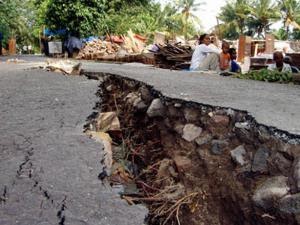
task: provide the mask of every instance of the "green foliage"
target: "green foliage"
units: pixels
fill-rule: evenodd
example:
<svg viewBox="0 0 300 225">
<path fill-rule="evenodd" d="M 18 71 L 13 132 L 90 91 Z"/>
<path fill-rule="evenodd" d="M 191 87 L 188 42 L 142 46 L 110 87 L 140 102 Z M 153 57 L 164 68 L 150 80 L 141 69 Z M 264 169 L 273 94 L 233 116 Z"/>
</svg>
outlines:
<svg viewBox="0 0 300 225">
<path fill-rule="evenodd" d="M 6 0 L 1 2 L 0 3 L 0 29 L 4 34 L 4 42 L 5 44 L 10 37 L 16 38 L 18 43 L 22 44 L 25 42 L 29 42 L 33 40 L 32 32 L 33 28 L 33 24 L 34 13 L 32 9 L 33 6 L 31 0 Z"/>
<path fill-rule="evenodd" d="M 292 77 L 291 73 L 275 71 L 273 71 L 266 69 L 263 69 L 259 70 L 249 71 L 248 73 L 242 74 L 237 75 L 237 78 L 246 79 L 248 79 L 260 81 L 274 82 L 287 83 L 292 81 Z"/>
<path fill-rule="evenodd" d="M 45 22 L 48 27 L 52 29 L 67 29 L 72 35 L 79 36 L 83 36 L 94 35 L 99 29 L 103 19 L 104 18 L 105 0 L 49 0 L 45 14 Z"/>
<path fill-rule="evenodd" d="M 264 38 L 265 33 L 270 31 L 270 27 L 272 24 L 280 19 L 280 16 L 279 9 L 276 4 L 271 1 L 273 0 L 254 0 L 250 7 L 250 15 L 247 19 L 248 30 L 252 30 L 252 32 L 257 34 L 259 36 L 257 37 L 262 37 Z"/>
<path fill-rule="evenodd" d="M 283 28 L 285 28 L 286 32 L 286 39 L 290 38 L 289 37 L 290 31 L 290 23 L 292 22 L 296 22 L 300 20 L 300 4 L 299 0 L 277 0 L 284 26 Z"/>
<path fill-rule="evenodd" d="M 240 34 L 244 34 L 253 36 L 264 37 L 265 33 L 270 31 L 270 26 L 281 19 L 285 22 L 289 19 L 294 22 L 300 15 L 300 4 L 299 0 L 253 0 L 249 1 L 245 0 L 229 0 L 226 5 L 222 7 L 219 16 L 220 20 L 224 22 L 222 30 L 225 38 L 232 39 L 236 39 L 236 31 Z M 286 28 L 287 35 L 282 34 L 282 30 L 275 34 L 282 39 L 288 37 L 288 33 L 289 27 Z"/>
<path fill-rule="evenodd" d="M 181 11 L 183 24 L 182 28 L 182 32 L 187 39 L 188 35 L 188 29 L 189 23 L 192 23 L 188 20 L 192 19 L 194 21 L 199 23 L 200 21 L 199 19 L 193 12 L 197 11 L 202 4 L 203 6 L 203 3 L 198 1 L 199 0 L 177 0 L 176 3 L 176 5 L 179 11 Z"/>
<path fill-rule="evenodd" d="M 288 36 L 286 30 L 283 28 L 281 28 L 278 30 L 273 31 L 273 34 L 277 40 L 286 40 Z"/>
<path fill-rule="evenodd" d="M 126 34 L 129 29 L 133 30 L 133 32 L 145 35 L 151 38 L 154 32 L 159 30 L 168 32 L 172 36 L 176 34 L 181 36 L 184 32 L 182 27 L 186 26 L 186 34 L 189 38 L 197 32 L 194 25 L 190 19 L 186 25 L 185 24 L 181 12 L 178 12 L 178 7 L 174 5 L 167 4 L 162 10 L 160 4 L 155 4 L 148 0 L 147 3 L 136 3 L 134 6 L 133 2 L 119 5 L 114 1 L 109 3 L 109 9 L 104 19 L 100 30 L 114 34 Z M 121 0 L 117 2 L 125 2 Z M 111 8 L 113 4 L 115 8 Z"/>
<path fill-rule="evenodd" d="M 219 15 L 220 20 L 224 22 L 224 24 L 232 29 L 232 27 L 237 27 L 233 30 L 236 30 L 241 34 L 245 33 L 246 21 L 251 11 L 251 8 L 248 0 L 233 0 L 229 1 L 228 1 L 226 5 L 221 8 L 221 12 Z"/>
</svg>

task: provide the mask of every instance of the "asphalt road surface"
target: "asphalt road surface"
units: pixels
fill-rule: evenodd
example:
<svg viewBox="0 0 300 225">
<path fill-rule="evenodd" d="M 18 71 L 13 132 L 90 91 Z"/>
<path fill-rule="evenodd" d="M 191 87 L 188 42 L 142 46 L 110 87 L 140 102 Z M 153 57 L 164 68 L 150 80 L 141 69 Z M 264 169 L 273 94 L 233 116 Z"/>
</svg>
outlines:
<svg viewBox="0 0 300 225">
<path fill-rule="evenodd" d="M 142 81 L 153 86 L 156 90 L 160 91 L 166 96 L 173 98 L 186 100 L 208 105 L 229 108 L 246 111 L 255 118 L 258 123 L 281 130 L 286 131 L 292 134 L 300 135 L 300 85 L 271 83 L 248 80 L 244 80 L 233 78 L 220 76 L 216 74 L 200 74 L 199 72 L 173 71 L 163 69 L 159 69 L 134 63 L 132 64 L 116 64 L 84 63 L 83 68 L 88 71 L 109 73 Z"/>
<path fill-rule="evenodd" d="M 98 81 L 88 80 L 84 77 L 69 77 L 58 74 L 35 70 L 22 70 L 30 65 L 24 65 L 0 63 L 0 199 L 0 225 L 7 225 L 19 224 L 24 225 L 52 225 L 56 224 L 81 225 L 142 225 L 147 211 L 142 205 L 130 206 L 119 197 L 118 191 L 102 184 L 97 177 L 102 168 L 100 162 L 102 158 L 102 145 L 93 141 L 83 134 L 83 127 L 86 122 L 86 118 L 93 112 L 93 108 L 97 99 L 95 95 L 98 87 Z"/>
</svg>

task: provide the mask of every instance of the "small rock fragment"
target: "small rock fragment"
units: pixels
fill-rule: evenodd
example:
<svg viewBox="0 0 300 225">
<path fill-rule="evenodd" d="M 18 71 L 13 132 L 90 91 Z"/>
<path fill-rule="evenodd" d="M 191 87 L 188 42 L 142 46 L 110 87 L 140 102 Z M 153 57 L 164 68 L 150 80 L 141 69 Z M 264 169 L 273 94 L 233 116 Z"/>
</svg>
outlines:
<svg viewBox="0 0 300 225">
<path fill-rule="evenodd" d="M 243 145 L 240 145 L 230 152 L 231 154 L 232 159 L 239 165 L 242 166 L 246 164 L 247 163 L 246 156 L 247 153 Z"/>
<path fill-rule="evenodd" d="M 288 195 L 283 198 L 279 201 L 279 207 L 280 211 L 285 212 L 283 213 L 295 214 L 299 214 L 300 212 L 300 193 L 292 195 Z"/>
<path fill-rule="evenodd" d="M 185 139 L 185 140 L 190 142 L 194 140 L 198 137 L 199 137 L 202 131 L 202 128 L 194 125 L 195 124 L 186 124 L 183 129 L 183 133 L 182 138 Z"/>
<path fill-rule="evenodd" d="M 269 169 L 273 174 L 280 172 L 278 173 L 282 174 L 286 176 L 289 176 L 290 174 L 290 170 L 292 166 L 292 162 L 284 157 L 282 154 L 282 153 L 277 152 L 277 153 L 271 155 L 269 159 L 268 158 L 268 163 Z"/>
<path fill-rule="evenodd" d="M 206 144 L 212 140 L 212 136 L 209 134 L 205 134 L 207 135 L 201 136 L 195 139 L 195 142 L 200 146 Z"/>
<path fill-rule="evenodd" d="M 250 128 L 250 124 L 247 122 L 237 122 L 236 124 L 235 122 L 235 127 L 242 129 L 246 129 L 249 130 Z"/>
<path fill-rule="evenodd" d="M 212 146 L 211 150 L 212 154 L 217 155 L 221 155 L 223 152 L 225 147 L 228 146 L 228 142 L 223 140 L 213 140 L 212 142 Z"/>
<path fill-rule="evenodd" d="M 133 104 L 136 100 L 140 98 L 138 94 L 139 93 L 132 92 L 128 94 L 125 98 L 126 103 L 129 104 Z"/>
<path fill-rule="evenodd" d="M 96 130 L 99 131 L 107 132 L 108 131 L 119 131 L 121 130 L 120 125 L 120 123 L 116 112 L 104 112 L 106 113 L 101 113 L 97 116 L 96 121 Z"/>
<path fill-rule="evenodd" d="M 146 86 L 142 86 L 141 88 L 140 86 L 139 92 L 141 95 L 142 100 L 146 102 L 146 103 L 150 103 L 151 102 L 153 98 L 149 90 Z"/>
<path fill-rule="evenodd" d="M 163 117 L 165 114 L 165 108 L 160 99 L 158 98 L 157 98 L 153 100 L 147 111 L 147 115 L 150 117 Z"/>
<path fill-rule="evenodd" d="M 175 122 L 174 130 L 180 135 L 184 134 L 183 133 L 183 131 L 184 125 L 178 122 L 176 124 Z"/>
<path fill-rule="evenodd" d="M 111 91 L 113 90 L 113 85 L 110 85 L 106 87 L 106 90 L 110 92 Z"/>
<path fill-rule="evenodd" d="M 179 108 L 183 105 L 180 103 L 176 103 L 175 102 L 174 107 Z"/>
<path fill-rule="evenodd" d="M 235 111 L 232 109 L 230 108 L 226 110 L 226 114 L 230 116 L 234 116 L 235 115 Z"/>
<path fill-rule="evenodd" d="M 295 160 L 295 164 L 293 174 L 293 176 L 295 180 L 297 186 L 298 192 L 300 189 L 300 158 L 299 158 Z"/>
<path fill-rule="evenodd" d="M 140 111 L 144 110 L 148 107 L 147 106 L 143 100 L 142 101 L 141 97 L 138 97 L 133 103 L 133 107 Z"/>
<path fill-rule="evenodd" d="M 187 122 L 194 122 L 198 121 L 200 116 L 200 112 L 197 110 L 193 108 L 185 108 L 184 111 L 184 116 Z"/>
<path fill-rule="evenodd" d="M 265 182 L 258 186 L 254 193 L 253 198 L 252 198 L 255 204 L 265 209 L 268 209 L 274 206 L 277 201 L 288 193 L 290 189 L 289 188 L 287 182 L 288 182 L 288 178 L 283 176 L 275 176 L 277 177 L 268 178 Z"/>
<path fill-rule="evenodd" d="M 191 167 L 192 165 L 192 161 L 188 158 L 184 156 L 180 156 L 178 155 L 173 158 L 175 159 L 173 159 L 178 170 L 180 172 L 188 171 Z"/>
<path fill-rule="evenodd" d="M 212 118 L 214 122 L 215 123 L 219 125 L 226 126 L 230 125 L 229 124 L 229 117 L 224 115 L 214 115 Z"/>
<path fill-rule="evenodd" d="M 252 171 L 254 172 L 258 172 L 263 173 L 268 171 L 267 158 L 268 160 L 269 154 L 270 154 L 268 149 L 264 147 L 260 147 L 256 152 L 253 159 L 252 166 Z"/>
<path fill-rule="evenodd" d="M 182 112 L 181 110 L 177 108 L 172 105 L 171 105 L 169 106 L 168 107 L 168 112 L 170 117 L 179 118 L 177 117 L 182 117 Z"/>
</svg>

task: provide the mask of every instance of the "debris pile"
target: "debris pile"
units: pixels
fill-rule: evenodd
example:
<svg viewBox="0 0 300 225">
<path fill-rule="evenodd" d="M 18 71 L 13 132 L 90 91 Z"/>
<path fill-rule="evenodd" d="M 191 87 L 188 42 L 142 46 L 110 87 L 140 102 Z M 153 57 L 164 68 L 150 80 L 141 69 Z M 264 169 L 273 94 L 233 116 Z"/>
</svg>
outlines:
<svg viewBox="0 0 300 225">
<path fill-rule="evenodd" d="M 111 137 L 112 153 L 105 151 L 109 156 L 99 177 L 104 182 L 108 181 L 112 185 L 121 184 L 125 187 L 121 197 L 131 204 L 142 203 L 148 205 L 149 211 L 148 224 L 158 225 L 241 224 L 263 225 L 267 224 L 280 225 L 284 224 L 288 225 L 297 224 L 299 212 L 300 188 L 300 141 L 298 136 L 290 136 L 277 130 L 257 124 L 254 119 L 245 112 L 229 109 L 204 105 L 167 98 L 150 87 L 136 81 L 128 79 L 121 79 L 116 76 L 108 75 L 103 77 L 98 95 L 101 99 L 101 104 L 97 104 L 99 111 L 98 115 L 91 118 L 87 128 L 88 132 L 106 132 Z M 108 120 L 104 123 L 104 118 L 112 118 Z M 111 166 L 110 172 L 106 169 Z M 113 161 L 111 165 L 111 154 Z"/>
<path fill-rule="evenodd" d="M 102 41 L 98 39 L 99 40 L 94 40 L 90 42 L 86 43 L 86 44 L 80 51 L 77 57 L 75 58 L 80 59 L 91 60 L 102 59 L 106 59 L 112 58 L 107 56 L 115 55 L 118 51 L 120 49 L 120 45 L 106 41 Z"/>
<path fill-rule="evenodd" d="M 156 65 L 161 68 L 172 69 L 184 69 L 189 68 L 189 63 L 192 57 L 193 52 L 191 46 L 185 45 L 181 45 L 181 43 L 174 43 L 176 44 L 157 45 L 155 46 L 159 49 L 155 52 L 155 57 Z"/>
<path fill-rule="evenodd" d="M 68 60 L 47 60 L 46 64 L 48 64 L 42 68 L 52 72 L 64 73 L 62 74 L 67 75 L 80 75 L 81 73 L 81 68 L 82 64 L 80 63 L 73 62 Z"/>
<path fill-rule="evenodd" d="M 117 61 L 136 61 L 135 56 L 139 55 L 144 51 L 146 38 L 136 34 L 132 33 L 132 31 L 128 31 L 127 36 L 123 35 L 119 36 L 107 36 L 106 40 L 104 41 L 97 39 L 90 42 L 87 42 L 85 46 L 81 49 L 76 59 L 94 60 Z"/>
</svg>

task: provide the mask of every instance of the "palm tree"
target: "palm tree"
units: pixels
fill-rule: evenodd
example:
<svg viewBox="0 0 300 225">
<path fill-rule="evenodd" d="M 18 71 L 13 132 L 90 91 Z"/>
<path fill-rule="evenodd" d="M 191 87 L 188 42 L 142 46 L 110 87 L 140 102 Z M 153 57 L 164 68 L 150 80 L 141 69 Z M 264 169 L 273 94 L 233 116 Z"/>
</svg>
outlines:
<svg viewBox="0 0 300 225">
<path fill-rule="evenodd" d="M 266 32 L 269 31 L 270 27 L 272 24 L 280 19 L 280 15 L 278 6 L 270 0 L 255 0 L 252 5 L 251 7 L 249 21 L 248 25 L 250 30 L 254 30 L 258 35 L 258 37 L 263 37 Z"/>
<path fill-rule="evenodd" d="M 218 17 L 218 18 L 226 24 L 226 26 L 231 27 L 237 27 L 240 34 L 244 34 L 245 33 L 246 23 L 247 18 L 249 13 L 250 13 L 250 7 L 247 0 L 234 0 L 227 2 L 227 4 L 221 8 L 221 12 Z"/>
<path fill-rule="evenodd" d="M 176 4 L 179 10 L 181 10 L 181 11 L 183 18 L 183 33 L 186 39 L 187 37 L 187 30 L 189 19 L 192 18 L 196 21 L 198 22 L 200 21 L 198 17 L 194 14 L 192 13 L 194 12 L 200 9 L 198 8 L 205 3 L 201 2 L 198 2 L 198 0 L 177 0 Z"/>
<path fill-rule="evenodd" d="M 285 29 L 286 27 L 287 39 L 289 36 L 289 25 L 292 23 L 296 23 L 300 18 L 300 2 L 297 0 L 278 0 L 278 5 L 280 9 L 281 14 L 284 24 Z"/>
</svg>

